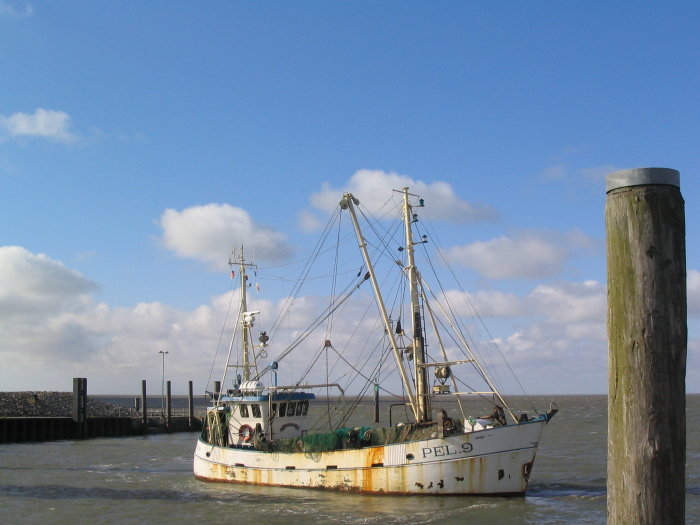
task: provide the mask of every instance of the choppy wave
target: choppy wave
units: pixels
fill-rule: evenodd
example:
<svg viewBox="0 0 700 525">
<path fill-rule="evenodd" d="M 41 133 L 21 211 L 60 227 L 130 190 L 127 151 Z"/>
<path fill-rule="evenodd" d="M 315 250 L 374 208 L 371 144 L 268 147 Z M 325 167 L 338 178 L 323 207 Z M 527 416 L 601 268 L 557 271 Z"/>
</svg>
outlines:
<svg viewBox="0 0 700 525">
<path fill-rule="evenodd" d="M 385 496 L 209 483 L 196 481 L 190 472 L 196 434 L 179 434 L 37 444 L 3 445 L 0 449 L 0 523 L 47 524 L 57 523 L 126 525 L 137 524 L 191 525 L 195 523 L 233 523 L 241 521 L 268 525 L 299 523 L 397 525 L 406 523 L 452 525 L 470 523 L 486 525 L 604 524 L 606 520 L 607 403 L 605 396 L 567 396 L 557 400 L 561 413 L 546 427 L 526 497 L 511 498 L 402 496 Z M 700 417 L 688 417 L 687 523 L 700 523 L 700 432 Z M 700 413 L 700 396 L 688 400 L 689 413 Z"/>
</svg>

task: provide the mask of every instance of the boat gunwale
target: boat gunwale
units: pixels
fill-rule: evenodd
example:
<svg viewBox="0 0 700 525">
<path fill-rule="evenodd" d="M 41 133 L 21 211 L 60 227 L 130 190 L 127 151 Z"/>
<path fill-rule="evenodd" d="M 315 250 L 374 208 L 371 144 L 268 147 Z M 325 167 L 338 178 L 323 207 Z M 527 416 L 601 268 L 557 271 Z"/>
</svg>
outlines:
<svg viewBox="0 0 700 525">
<path fill-rule="evenodd" d="M 343 448 L 324 451 L 313 452 L 295 451 L 290 452 L 282 451 L 268 451 L 257 449 L 251 445 L 231 445 L 223 446 L 210 443 L 199 436 L 198 442 L 205 446 L 218 449 L 242 451 L 248 453 L 259 453 L 267 455 L 283 455 L 288 456 L 298 454 L 305 456 L 309 454 L 325 454 L 341 452 L 350 452 L 375 448 L 379 448 L 395 446 L 403 446 L 416 443 L 454 438 L 460 438 L 480 434 L 486 432 L 498 431 L 508 428 L 517 428 L 529 424 L 537 423 L 546 425 L 549 422 L 545 415 L 541 415 L 526 422 L 516 423 L 466 432 L 467 433 L 453 433 L 440 437 L 434 437 L 402 441 L 391 443 L 361 446 L 356 448 Z M 528 447 L 521 447 L 507 450 L 469 456 L 465 456 L 461 458 L 452 458 L 453 460 L 458 459 L 484 457 L 505 452 L 513 452 L 522 450 L 537 449 L 539 445 L 539 438 L 536 443 Z M 200 458 L 206 461 L 216 463 L 206 458 Z M 417 464 L 427 464 L 432 462 L 422 462 Z M 442 461 L 435 461 L 439 463 Z"/>
<path fill-rule="evenodd" d="M 501 454 L 505 454 L 530 450 L 538 448 L 539 444 L 535 444 L 528 447 L 523 447 L 473 455 L 458 457 L 454 458 L 444 457 L 444 459 L 423 461 L 419 462 L 410 462 L 393 465 L 346 467 L 337 467 L 333 470 L 342 471 L 370 470 L 406 467 L 417 467 L 426 465 L 447 463 L 468 460 L 472 460 Z M 252 469 L 263 471 L 284 471 L 286 467 L 282 468 L 253 466 L 247 465 L 228 465 L 206 458 L 199 456 L 194 456 L 199 459 L 206 462 L 228 467 Z M 258 452 L 288 456 L 300 454 L 305 456 L 309 454 L 304 452 L 280 452 L 278 453 L 266 452 L 254 449 L 236 448 L 238 450 L 247 453 Z M 340 449 L 331 451 L 319 452 L 317 454 L 330 454 L 338 452 L 354 451 L 372 448 L 380 448 L 392 445 L 377 445 L 370 447 L 364 447 L 361 449 Z M 309 468 L 301 467 L 294 470 L 301 470 L 305 472 L 326 471 L 326 468 Z M 229 449 L 229 447 L 221 447 L 215 444 L 213 448 L 222 448 Z M 210 444 L 202 441 L 206 445 Z"/>
</svg>

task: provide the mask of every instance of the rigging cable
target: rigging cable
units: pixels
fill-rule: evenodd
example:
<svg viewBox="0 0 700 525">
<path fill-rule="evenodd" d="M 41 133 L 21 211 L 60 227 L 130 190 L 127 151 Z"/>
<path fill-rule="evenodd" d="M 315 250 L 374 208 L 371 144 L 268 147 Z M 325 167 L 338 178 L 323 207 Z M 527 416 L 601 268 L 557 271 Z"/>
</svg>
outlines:
<svg viewBox="0 0 700 525">
<path fill-rule="evenodd" d="M 469 305 L 487 335 L 489 339 L 496 349 L 502 360 L 505 364 L 508 370 L 520 389 L 523 395 L 528 399 L 528 403 L 530 403 L 530 399 L 521 383 L 505 357 L 500 347 L 496 342 L 483 319 L 472 303 L 468 295 L 457 278 L 452 267 L 449 263 L 443 249 L 439 246 L 437 246 L 437 251 L 441 259 L 449 271 L 462 294 L 463 297 Z M 436 239 L 440 240 L 436 233 L 431 227 L 432 233 Z M 442 290 L 442 286 L 440 282 L 440 287 Z"/>
<path fill-rule="evenodd" d="M 309 258 L 307 258 L 301 273 L 293 287 L 291 292 L 286 299 L 270 330 L 270 337 L 273 337 L 279 328 L 283 319 L 287 315 L 296 299 L 303 283 L 308 276 L 312 266 L 319 255 L 321 250 L 330 231 L 332 225 L 340 214 L 339 208 L 331 217 L 326 225 Z"/>
<path fill-rule="evenodd" d="M 205 392 L 208 387 L 212 378 L 214 369 L 223 338 L 224 333 L 226 329 L 228 319 L 229 319 L 231 307 L 233 302 L 233 292 L 235 291 L 233 282 L 232 281 L 231 286 L 230 300 L 228 305 L 224 323 L 223 323 L 219 339 L 216 349 L 209 375 L 205 387 Z"/>
<path fill-rule="evenodd" d="M 458 281 L 457 284 L 462 294 L 462 296 L 468 303 L 487 335 L 489 339 L 498 352 L 502 360 L 505 364 L 508 370 L 520 389 L 523 395 L 527 398 L 529 403 L 529 398 L 522 384 L 513 370 L 508 361 L 505 357 L 498 344 L 493 337 L 483 319 L 474 306 L 469 296 Z M 440 249 L 438 252 L 456 281 L 456 277 L 452 268 L 447 262 L 443 252 Z M 442 287 L 441 282 L 440 285 Z"/>
<path fill-rule="evenodd" d="M 366 275 L 329 311 L 324 312 L 317 317 L 309 328 L 308 328 L 300 335 L 277 357 L 276 362 L 281 361 L 302 343 L 316 328 L 322 324 L 324 320 L 347 301 L 355 291 L 359 289 L 366 279 Z M 266 367 L 262 372 L 261 371 L 255 379 L 259 379 L 269 370 Z"/>
</svg>

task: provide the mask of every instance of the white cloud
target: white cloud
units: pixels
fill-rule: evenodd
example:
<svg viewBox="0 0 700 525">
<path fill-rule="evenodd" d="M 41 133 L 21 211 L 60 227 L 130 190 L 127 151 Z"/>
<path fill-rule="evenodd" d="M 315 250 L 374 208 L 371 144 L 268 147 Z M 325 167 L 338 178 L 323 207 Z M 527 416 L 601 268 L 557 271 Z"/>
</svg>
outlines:
<svg viewBox="0 0 700 525">
<path fill-rule="evenodd" d="M 496 344 L 529 392 L 555 391 L 564 392 L 604 392 L 607 341 L 606 324 L 606 304 L 607 294 L 605 286 L 595 281 L 585 281 L 579 283 L 565 282 L 549 285 L 539 285 L 524 297 L 493 291 L 481 291 L 468 296 L 481 318 L 493 318 L 488 324 Z M 493 345 L 480 323 L 470 323 L 467 330 L 473 346 L 491 371 L 498 371 L 496 379 L 500 386 L 516 392 L 517 388 L 507 382 L 510 373 L 501 363 L 486 356 L 500 353 L 488 349 Z M 472 315 L 455 300 L 459 294 L 450 291 L 450 299 L 459 314 L 466 317 Z M 574 379 L 560 379 L 570 375 Z"/>
<path fill-rule="evenodd" d="M 596 323 L 605 324 L 607 308 L 607 291 L 604 285 L 592 280 L 579 283 L 571 282 L 561 282 L 554 284 L 538 285 L 524 297 L 498 291 L 481 291 L 466 294 L 453 290 L 447 292 L 447 299 L 458 314 L 464 317 L 472 317 L 475 311 L 481 318 L 510 318 L 514 319 L 539 318 L 551 323 L 566 325 L 573 323 Z"/>
<path fill-rule="evenodd" d="M 519 377 L 529 392 L 556 391 L 561 392 L 601 393 L 606 391 L 607 349 L 607 291 L 605 285 L 596 281 L 586 281 L 578 283 L 568 282 L 537 286 L 526 296 L 521 299 L 524 306 L 523 313 L 515 318 L 513 322 L 518 328 L 497 338 L 496 342 L 513 369 L 527 372 Z"/>
<path fill-rule="evenodd" d="M 67 268 L 61 263 L 43 254 L 34 254 L 19 246 L 0 246 L 0 314 L 4 317 L 30 314 L 34 315 L 57 310 L 68 310 L 85 304 L 89 295 L 97 288 L 94 283 L 77 272 Z"/>
<path fill-rule="evenodd" d="M 26 359 L 47 357 L 43 349 L 54 348 L 70 356 L 81 355 L 88 351 L 91 345 L 90 337 L 79 324 L 63 321 L 61 316 L 82 311 L 91 303 L 91 295 L 97 288 L 94 283 L 77 272 L 42 254 L 33 254 L 23 248 L 15 246 L 0 247 L 0 338 L 3 342 L 2 351 Z"/>
<path fill-rule="evenodd" d="M 578 169 L 577 173 L 584 178 L 584 179 L 597 184 L 603 182 L 608 174 L 618 171 L 623 168 L 612 165 L 603 165 L 599 166 L 596 166 Z"/>
<path fill-rule="evenodd" d="M 298 223 L 301 230 L 306 233 L 310 233 L 318 231 L 322 229 L 323 225 L 322 221 L 312 212 L 308 210 L 302 210 L 298 216 Z"/>
<path fill-rule="evenodd" d="M 311 195 L 311 203 L 314 208 L 331 213 L 337 206 L 344 193 L 349 192 L 359 199 L 362 206 L 373 214 L 382 215 L 392 198 L 397 199 L 399 194 L 392 192 L 409 186 L 411 193 L 418 195 L 430 206 L 430 218 L 460 223 L 495 220 L 497 213 L 490 206 L 468 203 L 457 196 L 449 183 L 439 181 L 428 183 L 395 173 L 389 173 L 379 170 L 361 170 L 356 172 L 342 188 L 332 188 L 329 183 L 324 183 L 321 190 Z"/>
<path fill-rule="evenodd" d="M 14 6 L 8 2 L 4 0 L 0 0 L 0 16 L 7 16 L 13 18 L 25 18 L 30 17 L 34 14 L 34 10 L 30 3 L 25 3 L 23 9 Z"/>
<path fill-rule="evenodd" d="M 515 239 L 503 236 L 487 241 L 477 241 L 466 245 L 453 247 L 447 251 L 447 258 L 456 264 L 474 269 L 485 277 L 492 279 L 523 278 L 535 278 L 555 275 L 559 272 L 566 257 L 566 250 L 560 246 L 538 237 L 532 233 L 522 233 Z"/>
<path fill-rule="evenodd" d="M 540 175 L 540 178 L 546 181 L 552 180 L 556 180 L 561 179 L 565 177 L 567 173 L 567 166 L 564 164 L 559 164 L 545 168 Z"/>
<path fill-rule="evenodd" d="M 232 249 L 242 245 L 249 257 L 257 261 L 278 262 L 285 260 L 292 254 L 292 248 L 287 242 L 285 236 L 281 233 L 256 223 L 245 210 L 225 204 L 210 204 L 192 207 L 179 211 L 168 209 L 161 215 L 159 223 L 163 230 L 163 244 L 181 257 L 189 258 L 209 263 L 213 268 L 225 269 Z"/>
<path fill-rule="evenodd" d="M 534 392 L 555 385 L 559 392 L 606 392 L 607 344 L 607 290 L 604 284 L 596 281 L 585 281 L 580 283 L 562 282 L 552 285 L 538 285 L 527 296 L 519 298 L 506 295 L 513 320 L 520 328 L 498 338 L 496 342 L 514 369 L 526 371 L 523 381 L 527 389 Z M 690 270 L 687 277 L 688 289 L 688 316 L 697 316 L 700 311 L 700 271 Z M 697 357 L 700 353 L 698 340 L 690 337 L 688 341 L 688 379 L 689 391 L 696 391 L 700 375 Z M 533 382 L 532 377 L 540 378 Z"/>
<path fill-rule="evenodd" d="M 466 245 L 453 247 L 448 250 L 446 256 L 451 262 L 475 270 L 488 279 L 533 279 L 557 276 L 561 273 L 565 262 L 570 255 L 581 250 L 589 251 L 597 245 L 594 240 L 580 231 L 572 231 L 565 234 L 556 234 L 534 231 L 522 231 L 511 237 L 503 236 L 487 241 L 477 241 Z"/>
<path fill-rule="evenodd" d="M 528 302 L 531 308 L 540 313 L 546 314 L 551 321 L 559 324 L 596 322 L 604 325 L 606 317 L 607 301 L 607 292 L 605 287 L 596 281 L 586 281 L 582 283 L 559 283 L 555 285 L 539 285 L 528 295 Z"/>
<path fill-rule="evenodd" d="M 159 302 L 139 303 L 131 307 L 115 308 L 93 301 L 97 285 L 84 276 L 45 255 L 31 253 L 22 247 L 0 247 L 0 360 L 5 364 L 0 369 L 0 382 L 8 389 L 70 389 L 70 377 L 89 377 L 89 391 L 97 393 L 133 393 L 138 391 L 141 379 L 148 379 L 151 391 L 157 389 L 161 378 L 159 349 L 169 350 L 166 360 L 166 378 L 173 380 L 176 391 L 182 392 L 187 380 L 194 380 L 198 391 L 203 390 L 212 366 L 212 357 L 218 346 L 220 362 L 228 342 L 226 337 L 219 341 L 229 303 L 237 301 L 236 292 L 214 297 L 208 303 L 190 310 L 180 310 Z M 496 336 L 499 347 L 519 376 L 527 391 L 604 392 L 606 359 L 606 291 L 604 285 L 595 281 L 565 282 L 538 286 L 522 297 L 495 291 L 481 291 L 469 296 L 483 317 L 498 317 Z M 369 354 L 379 351 L 372 343 L 345 346 L 345 338 L 355 331 L 370 335 L 379 325 L 375 306 L 366 288 L 336 312 L 332 342 L 337 351 L 360 366 L 369 366 Z M 278 332 L 264 364 L 278 356 L 286 338 L 294 338 L 329 300 L 320 296 L 301 296 Z M 309 340 L 281 364 L 279 382 L 298 380 L 310 357 L 323 350 L 324 335 Z M 262 310 L 256 329 L 269 329 L 285 301 L 283 297 L 276 301 L 256 301 L 256 309 Z M 689 306 L 698 298 L 700 271 L 689 271 Z M 693 363 L 689 367 L 689 378 L 697 377 Z M 221 369 L 216 366 L 213 379 L 220 379 Z M 689 350 L 698 345 L 690 339 Z M 358 378 L 352 388 L 363 382 Z"/>
<path fill-rule="evenodd" d="M 69 142 L 75 140 L 76 136 L 69 131 L 70 123 L 70 116 L 63 111 L 47 110 L 39 108 L 35 110 L 34 114 L 30 114 L 18 112 L 6 117 L 0 114 L 0 136 L 4 135 L 12 137 L 39 137 L 46 138 L 63 142 Z"/>
<path fill-rule="evenodd" d="M 137 392 L 141 377 L 161 378 L 157 351 L 164 348 L 169 350 L 170 377 L 177 377 L 183 385 L 187 379 L 197 379 L 203 389 L 228 302 L 216 297 L 209 306 L 201 306 L 192 311 L 177 310 L 161 303 L 140 303 L 130 308 L 113 308 L 93 301 L 97 285 L 84 276 L 43 254 L 34 254 L 19 246 L 0 247 L 0 360 L 0 383 L 7 389 L 70 389 L 70 378 L 80 376 L 89 377 L 93 392 Z"/>
<path fill-rule="evenodd" d="M 446 293 L 447 300 L 453 307 L 460 316 L 472 317 L 476 311 L 480 317 L 503 317 L 510 318 L 522 315 L 526 312 L 526 307 L 525 300 L 513 294 L 496 291 L 479 291 L 475 293 L 469 293 L 465 294 L 459 291 L 451 290 Z"/>
<path fill-rule="evenodd" d="M 618 170 L 623 169 L 613 165 L 607 165 L 593 166 L 574 169 L 570 168 L 566 163 L 560 163 L 549 166 L 541 171 L 538 178 L 544 181 L 567 181 L 572 180 L 577 181 L 582 179 L 593 184 L 601 184 L 607 175 Z"/>
<path fill-rule="evenodd" d="M 604 323 L 575 323 L 561 324 L 544 321 L 544 322 L 530 324 L 506 337 L 496 341 L 510 363 L 518 368 L 526 366 L 545 366 L 549 369 L 559 369 L 561 375 L 565 370 L 579 368 L 597 371 L 598 380 L 603 379 L 607 361 L 607 337 Z M 567 383 L 559 378 L 552 381 L 558 385 L 561 391 L 566 391 Z"/>
<path fill-rule="evenodd" d="M 175 390 L 182 392 L 187 380 L 193 380 L 199 392 L 205 389 L 207 380 L 221 379 L 222 360 L 228 345 L 229 329 L 220 340 L 229 304 L 237 304 L 238 292 L 213 297 L 209 303 L 190 310 L 180 310 L 159 302 L 139 303 L 131 307 L 114 307 L 94 301 L 95 284 L 77 272 L 44 255 L 37 255 L 19 247 L 2 247 L 0 251 L 0 347 L 0 385 L 9 390 L 69 390 L 72 377 L 88 377 L 90 393 L 136 393 L 143 378 L 158 386 L 161 378 L 161 350 L 167 350 L 166 378 L 173 380 Z M 302 297 L 296 301 L 295 307 L 285 319 L 274 348 L 270 349 L 270 360 L 284 348 L 284 340 L 299 333 L 327 302 L 316 297 Z M 303 370 L 310 352 L 315 352 L 324 345 L 317 337 L 289 358 L 280 372 L 281 376 L 293 381 Z M 275 302 L 256 300 L 255 306 L 263 312 L 258 317 L 257 329 L 268 330 L 286 299 Z M 219 351 L 213 379 L 209 377 L 217 347 Z"/>
</svg>

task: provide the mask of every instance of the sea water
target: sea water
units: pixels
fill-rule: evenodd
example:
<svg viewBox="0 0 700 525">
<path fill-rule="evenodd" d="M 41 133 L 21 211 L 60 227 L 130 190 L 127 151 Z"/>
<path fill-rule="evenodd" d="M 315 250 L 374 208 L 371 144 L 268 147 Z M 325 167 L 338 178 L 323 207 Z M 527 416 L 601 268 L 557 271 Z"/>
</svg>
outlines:
<svg viewBox="0 0 700 525">
<path fill-rule="evenodd" d="M 606 417 L 607 401 L 605 396 L 554 396 L 561 411 L 544 430 L 526 497 L 423 497 L 367 495 L 303 489 L 289 489 L 201 482 L 192 477 L 192 457 L 197 435 L 193 433 L 26 444 L 0 445 L 0 524 L 165 524 L 226 523 L 283 524 L 297 523 L 378 524 L 384 525 L 409 523 L 462 524 L 601 524 L 606 522 Z M 687 403 L 686 523 L 700 523 L 700 395 L 689 395 Z M 371 419 L 372 407 L 368 404 L 362 408 Z"/>
</svg>

